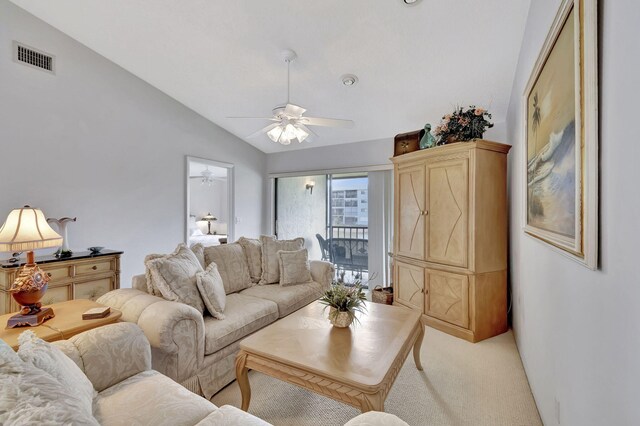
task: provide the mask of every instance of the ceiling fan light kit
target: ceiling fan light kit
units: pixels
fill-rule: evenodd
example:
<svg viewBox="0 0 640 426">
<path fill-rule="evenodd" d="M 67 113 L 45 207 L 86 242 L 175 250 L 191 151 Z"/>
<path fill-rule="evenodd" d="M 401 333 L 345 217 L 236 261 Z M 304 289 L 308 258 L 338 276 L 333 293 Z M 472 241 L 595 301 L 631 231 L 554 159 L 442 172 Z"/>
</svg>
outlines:
<svg viewBox="0 0 640 426">
<path fill-rule="evenodd" d="M 353 121 L 349 120 L 302 116 L 306 111 L 306 109 L 290 103 L 290 64 L 297 58 L 297 54 L 292 50 L 284 50 L 281 55 L 287 65 L 287 104 L 277 106 L 272 110 L 273 117 L 228 117 L 232 118 L 254 119 L 258 118 L 274 122 L 269 125 L 249 136 L 249 138 L 266 133 L 271 141 L 285 145 L 290 145 L 292 141 L 296 140 L 300 143 L 306 140 L 309 141 L 311 136 L 318 136 L 306 126 L 342 127 L 347 128 L 353 127 Z M 357 77 L 350 75 L 343 76 L 343 84 L 348 85 L 354 85 L 357 81 Z M 344 82 L 344 77 L 353 77 L 349 84 Z"/>
</svg>

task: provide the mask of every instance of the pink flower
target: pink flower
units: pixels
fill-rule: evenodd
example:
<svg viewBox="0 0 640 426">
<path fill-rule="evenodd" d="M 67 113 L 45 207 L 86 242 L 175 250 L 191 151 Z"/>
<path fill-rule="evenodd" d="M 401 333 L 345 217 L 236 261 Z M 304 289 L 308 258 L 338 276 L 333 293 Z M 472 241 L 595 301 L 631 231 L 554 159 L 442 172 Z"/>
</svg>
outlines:
<svg viewBox="0 0 640 426">
<path fill-rule="evenodd" d="M 448 121 L 452 118 L 452 115 L 450 114 L 446 114 L 443 118 Z"/>
<path fill-rule="evenodd" d="M 467 126 L 470 122 L 469 118 L 463 117 L 465 118 L 461 118 L 459 122 L 461 126 Z"/>
<path fill-rule="evenodd" d="M 481 108 L 476 108 L 474 113 L 476 116 L 480 116 L 484 114 L 486 111 L 485 109 Z"/>
<path fill-rule="evenodd" d="M 448 126 L 446 123 L 444 124 L 441 126 L 440 125 L 442 132 L 445 132 L 449 130 L 448 127 Z"/>
</svg>

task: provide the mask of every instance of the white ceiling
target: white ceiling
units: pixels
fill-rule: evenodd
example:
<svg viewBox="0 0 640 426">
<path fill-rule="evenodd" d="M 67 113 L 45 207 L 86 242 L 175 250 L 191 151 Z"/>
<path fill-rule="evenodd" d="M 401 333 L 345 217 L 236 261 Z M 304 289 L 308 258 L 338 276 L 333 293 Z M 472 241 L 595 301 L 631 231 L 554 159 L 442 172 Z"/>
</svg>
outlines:
<svg viewBox="0 0 640 426">
<path fill-rule="evenodd" d="M 402 0 L 236 0 L 232 1 L 216 0 L 11 0 L 16 4 L 141 78 L 210 120 L 265 152 L 271 152 L 385 138 L 420 128 L 427 122 L 435 123 L 457 105 L 473 104 L 488 107 L 496 122 L 504 122 L 530 0 L 423 0 L 414 6 L 405 6 Z M 279 53 L 287 47 L 295 50 L 299 57 L 291 66 L 291 101 L 307 108 L 309 116 L 352 119 L 356 123 L 353 129 L 313 128 L 320 137 L 313 142 L 282 147 L 263 136 L 246 140 L 246 136 L 269 123 L 255 120 L 230 120 L 227 116 L 269 116 L 273 107 L 286 101 L 286 66 Z M 354 87 L 342 86 L 340 75 L 354 73 L 361 81 Z"/>
</svg>

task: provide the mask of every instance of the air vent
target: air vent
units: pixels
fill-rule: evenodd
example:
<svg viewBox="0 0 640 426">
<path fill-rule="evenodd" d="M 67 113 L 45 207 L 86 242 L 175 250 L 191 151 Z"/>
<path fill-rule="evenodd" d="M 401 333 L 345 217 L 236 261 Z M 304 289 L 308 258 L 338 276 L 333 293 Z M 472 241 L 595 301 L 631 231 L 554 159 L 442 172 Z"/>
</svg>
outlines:
<svg viewBox="0 0 640 426">
<path fill-rule="evenodd" d="M 54 74 L 55 72 L 55 56 L 38 50 L 15 41 L 13 43 L 13 61 Z"/>
</svg>

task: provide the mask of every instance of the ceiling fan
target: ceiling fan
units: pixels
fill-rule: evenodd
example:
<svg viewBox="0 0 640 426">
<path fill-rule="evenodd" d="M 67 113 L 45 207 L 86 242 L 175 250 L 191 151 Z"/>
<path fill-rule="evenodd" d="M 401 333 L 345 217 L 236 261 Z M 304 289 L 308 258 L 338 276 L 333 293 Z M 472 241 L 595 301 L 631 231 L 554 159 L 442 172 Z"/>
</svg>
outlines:
<svg viewBox="0 0 640 426">
<path fill-rule="evenodd" d="M 266 133 L 269 138 L 273 141 L 285 145 L 289 145 L 294 139 L 300 143 L 308 139 L 311 135 L 318 136 L 306 126 L 340 127 L 347 128 L 353 127 L 354 122 L 349 120 L 303 116 L 307 109 L 294 104 L 290 103 L 290 63 L 296 59 L 297 55 L 293 50 L 285 50 L 283 53 L 284 60 L 287 64 L 287 104 L 276 106 L 272 111 L 273 117 L 227 117 L 231 119 L 255 119 L 272 121 L 273 123 L 248 136 L 250 138 Z"/>
<path fill-rule="evenodd" d="M 206 166 L 206 169 L 199 173 L 201 174 L 197 176 L 191 176 L 188 178 L 193 179 L 200 179 L 202 184 L 203 185 L 207 184 L 205 185 L 211 186 L 215 180 L 224 180 L 220 178 L 215 176 L 215 173 L 208 169 L 208 166 Z"/>
</svg>

